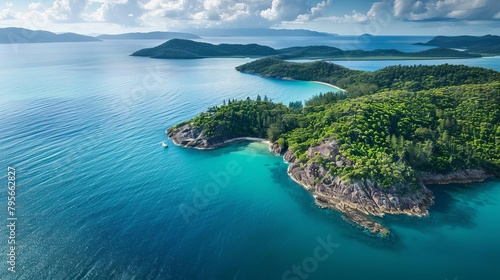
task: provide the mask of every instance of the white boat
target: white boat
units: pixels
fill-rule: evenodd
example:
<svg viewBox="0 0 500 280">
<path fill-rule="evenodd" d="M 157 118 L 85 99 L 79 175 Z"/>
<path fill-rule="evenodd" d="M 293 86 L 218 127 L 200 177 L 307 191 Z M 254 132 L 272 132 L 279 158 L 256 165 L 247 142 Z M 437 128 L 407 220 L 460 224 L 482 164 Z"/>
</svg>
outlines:
<svg viewBox="0 0 500 280">
<path fill-rule="evenodd" d="M 166 148 L 168 147 L 168 144 L 164 141 L 163 140 L 162 145 L 165 149 Z"/>
</svg>

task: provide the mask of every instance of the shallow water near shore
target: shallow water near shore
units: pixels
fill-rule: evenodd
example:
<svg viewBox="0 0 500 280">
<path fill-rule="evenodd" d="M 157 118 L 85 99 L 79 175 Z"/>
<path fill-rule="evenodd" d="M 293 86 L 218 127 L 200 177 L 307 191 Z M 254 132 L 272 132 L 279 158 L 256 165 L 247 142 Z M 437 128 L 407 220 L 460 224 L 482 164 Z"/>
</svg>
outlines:
<svg viewBox="0 0 500 280">
<path fill-rule="evenodd" d="M 312 196 L 288 177 L 283 159 L 268 152 L 266 144 L 239 142 L 217 150 L 202 151 L 178 148 L 167 139 L 164 130 L 230 98 L 239 99 L 266 95 L 279 102 L 302 100 L 333 88 L 314 83 L 270 80 L 236 72 L 234 67 L 249 60 L 238 59 L 177 60 L 173 61 L 128 57 L 132 51 L 160 43 L 151 41 L 121 41 L 100 43 L 36 44 L 19 46 L 17 54 L 8 44 L 0 47 L 7 57 L 1 60 L 0 79 L 3 89 L 0 101 L 0 180 L 3 186 L 0 192 L 0 239 L 7 240 L 6 179 L 8 164 L 16 167 L 18 188 L 17 271 L 14 276 L 8 272 L 5 253 L 0 260 L 0 279 L 276 279 L 306 276 L 311 279 L 496 279 L 499 274 L 500 244 L 497 240 L 500 232 L 500 180 L 491 180 L 484 183 L 431 187 L 437 198 L 429 217 L 388 216 L 381 221 L 393 230 L 390 239 L 373 238 L 343 220 L 339 213 L 316 207 Z M 163 149 L 160 141 L 168 141 L 171 147 Z"/>
</svg>

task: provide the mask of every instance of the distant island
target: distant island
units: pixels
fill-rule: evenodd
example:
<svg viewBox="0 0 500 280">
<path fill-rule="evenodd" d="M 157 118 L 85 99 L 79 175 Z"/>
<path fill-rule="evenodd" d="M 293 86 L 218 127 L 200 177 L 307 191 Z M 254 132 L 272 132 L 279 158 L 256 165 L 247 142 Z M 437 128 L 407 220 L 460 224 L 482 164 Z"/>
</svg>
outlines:
<svg viewBox="0 0 500 280">
<path fill-rule="evenodd" d="M 10 27 L 8 28 L 0 28 L 0 44 L 9 44 L 32 43 L 43 43 L 66 42 L 95 42 L 102 41 L 94 37 L 82 35 L 74 33 L 70 33 L 56 34 L 51 32 L 39 30 L 31 30 L 23 28 Z"/>
<path fill-rule="evenodd" d="M 441 59 L 445 58 L 454 59 L 474 58 L 481 57 L 481 55 L 449 49 L 441 48 L 432 49 L 419 52 L 408 53 L 395 50 L 375 50 L 371 51 L 357 50 L 342 50 L 334 47 L 326 46 L 291 47 L 278 50 L 270 47 L 256 44 L 222 44 L 216 45 L 208 43 L 179 39 L 172 39 L 156 47 L 143 49 L 133 53 L 132 56 L 138 56 L 165 59 L 193 59 L 223 57 L 255 57 L 274 56 L 280 59 L 324 59 L 347 60 L 388 60 L 411 59 Z"/>
<path fill-rule="evenodd" d="M 280 29 L 258 28 L 233 28 L 235 29 L 227 28 L 202 28 L 198 29 L 187 29 L 187 32 L 199 35 L 205 37 L 288 37 L 320 37 L 337 36 L 337 34 L 326 33 L 302 29 Z"/>
<path fill-rule="evenodd" d="M 200 37 L 196 35 L 188 33 L 174 32 L 161 32 L 157 32 L 139 33 L 140 32 L 135 33 L 113 34 L 114 35 L 105 34 L 97 36 L 96 38 L 104 40 L 162 40 L 167 40 L 176 38 L 181 39 L 200 39 Z"/>
<path fill-rule="evenodd" d="M 424 43 L 418 43 L 415 45 L 431 46 L 435 46 L 445 48 L 465 49 L 469 52 L 473 53 L 477 53 L 487 55 L 500 55 L 500 36 L 492 35 L 487 35 L 485 36 L 450 36 L 452 37 L 444 36 L 438 36 L 434 38 L 428 42 Z"/>
<path fill-rule="evenodd" d="M 271 141 L 270 150 L 290 163 L 288 170 L 290 177 L 313 194 L 317 205 L 340 211 L 346 220 L 377 235 L 386 236 L 391 232 L 378 218 L 388 214 L 427 215 L 435 197 L 425 185 L 476 182 L 500 175 L 500 72 L 481 68 L 450 65 L 428 66 L 392 66 L 373 72 L 353 70 L 327 62 L 313 62 L 303 63 L 287 62 L 274 58 L 266 58 L 237 67 L 239 71 L 274 77 L 333 82 L 344 85 L 349 90 L 316 95 L 304 103 L 298 100 L 287 105 L 271 102 L 266 96 L 243 100 L 224 100 L 223 105 L 214 107 L 192 119 L 168 129 L 167 133 L 175 144 L 185 147 L 200 149 L 215 149 L 235 140 L 263 138 Z"/>
</svg>

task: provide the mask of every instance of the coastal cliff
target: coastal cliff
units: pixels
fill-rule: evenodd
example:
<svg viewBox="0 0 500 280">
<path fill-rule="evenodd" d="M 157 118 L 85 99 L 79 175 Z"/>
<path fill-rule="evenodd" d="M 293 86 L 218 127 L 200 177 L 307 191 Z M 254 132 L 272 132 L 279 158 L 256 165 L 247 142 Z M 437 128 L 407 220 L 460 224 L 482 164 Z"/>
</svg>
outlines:
<svg viewBox="0 0 500 280">
<path fill-rule="evenodd" d="M 375 234 L 387 235 L 389 230 L 369 216 L 371 215 L 381 217 L 387 214 L 405 214 L 413 216 L 423 216 L 428 215 L 428 208 L 433 202 L 433 194 L 422 183 L 416 188 L 402 183 L 390 188 L 382 187 L 372 180 L 346 181 L 330 174 L 324 165 L 329 162 L 333 163 L 339 166 L 353 164 L 341 152 L 335 140 L 329 140 L 308 149 L 308 156 L 312 158 L 319 155 L 327 161 L 322 164 L 312 161 L 302 165 L 290 150 L 285 153 L 284 158 L 289 164 L 288 173 L 290 177 L 314 195 L 317 205 L 338 210 L 344 214 L 344 218 L 357 224 Z"/>
<path fill-rule="evenodd" d="M 170 128 L 165 133 L 170 137 L 174 144 L 187 148 L 204 149 L 213 149 L 222 146 L 224 143 L 224 139 L 217 139 L 219 140 L 212 139 L 208 140 L 201 129 L 197 128 L 187 124 L 178 127 Z"/>
</svg>

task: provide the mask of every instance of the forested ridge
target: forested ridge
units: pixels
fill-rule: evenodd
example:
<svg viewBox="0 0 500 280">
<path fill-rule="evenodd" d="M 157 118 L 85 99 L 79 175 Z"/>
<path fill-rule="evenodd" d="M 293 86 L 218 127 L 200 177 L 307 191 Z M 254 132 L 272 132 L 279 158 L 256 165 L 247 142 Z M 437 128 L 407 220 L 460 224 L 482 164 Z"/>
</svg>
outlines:
<svg viewBox="0 0 500 280">
<path fill-rule="evenodd" d="M 281 78 L 288 78 L 307 81 L 320 81 L 336 85 L 346 90 L 351 98 L 374 93 L 383 90 L 403 90 L 416 91 L 456 85 L 486 83 L 500 80 L 500 73 L 493 70 L 477 67 L 445 64 L 434 66 L 419 65 L 407 66 L 397 65 L 384 68 L 373 72 L 354 70 L 332 63 L 321 61 L 299 63 L 286 61 L 275 58 L 264 58 L 236 67 L 237 71 L 258 74 L 266 77 Z"/>
<path fill-rule="evenodd" d="M 444 48 L 438 48 L 417 52 L 402 52 L 394 49 L 365 51 L 366 50 L 342 50 L 338 48 L 330 46 L 316 46 L 294 47 L 279 49 L 275 49 L 268 46 L 253 44 L 220 44 L 216 45 L 208 43 L 181 39 L 172 39 L 153 48 L 142 49 L 133 53 L 132 56 L 141 56 L 164 59 L 194 59 L 216 57 L 273 57 L 283 59 L 311 58 L 332 59 L 358 59 L 356 58 L 373 59 L 379 58 L 386 59 L 393 59 L 404 58 L 411 59 L 434 58 L 474 58 L 481 57 L 481 55 Z"/>
<path fill-rule="evenodd" d="M 293 71 L 286 67 L 301 67 L 307 71 L 295 73 L 302 75 L 311 75 L 311 80 L 321 80 L 314 75 L 342 80 L 351 75 L 352 80 L 376 84 L 376 92 L 352 96 L 351 92 L 331 92 L 314 96 L 304 104 L 299 101 L 286 105 L 272 102 L 259 96 L 254 100 L 225 100 L 223 105 L 213 107 L 189 121 L 193 126 L 203 128 L 207 136 L 228 138 L 244 136 L 265 138 L 293 151 L 300 162 L 315 161 L 324 165 L 332 175 L 340 176 L 346 181 L 371 179 L 386 187 L 402 182 L 417 184 L 416 171 L 427 171 L 443 173 L 471 168 L 480 168 L 499 175 L 500 168 L 500 80 L 498 72 L 481 68 L 449 65 L 435 66 L 398 66 L 390 67 L 371 73 L 351 70 L 337 65 L 308 63 L 300 65 L 286 63 L 282 71 Z M 312 157 L 307 154 L 307 149 L 321 143 L 326 139 L 335 139 L 342 153 L 336 162 L 326 161 L 318 155 Z"/>
</svg>

